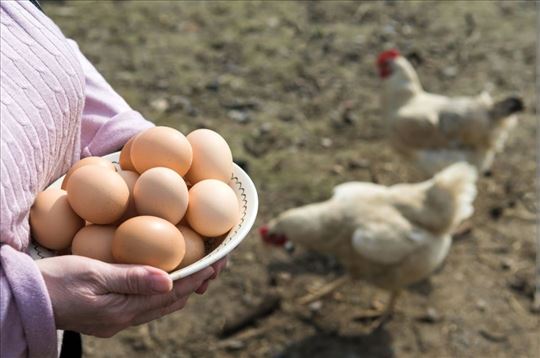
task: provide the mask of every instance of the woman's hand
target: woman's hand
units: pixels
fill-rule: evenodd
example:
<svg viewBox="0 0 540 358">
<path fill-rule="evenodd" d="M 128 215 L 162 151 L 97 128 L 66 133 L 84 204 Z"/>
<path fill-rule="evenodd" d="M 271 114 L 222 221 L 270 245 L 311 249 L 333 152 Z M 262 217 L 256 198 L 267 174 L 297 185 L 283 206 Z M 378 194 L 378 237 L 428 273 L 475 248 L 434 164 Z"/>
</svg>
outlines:
<svg viewBox="0 0 540 358">
<path fill-rule="evenodd" d="M 36 262 L 44 278 L 52 303 L 57 328 L 74 331 L 99 337 L 109 337 L 130 326 L 148 322 L 183 308 L 190 294 L 194 292 L 201 294 L 207 290 L 209 280 L 215 278 L 226 263 L 226 258 L 186 278 L 178 280 L 173 283 L 166 272 L 150 266 L 109 264 L 84 257 L 67 255 L 39 260 Z"/>
<path fill-rule="evenodd" d="M 206 291 L 209 285 L 210 281 L 216 278 L 217 278 L 220 273 L 227 265 L 227 260 L 228 260 L 227 256 L 214 263 L 212 266 L 214 270 L 214 274 L 201 285 L 195 292 L 198 294 L 204 294 Z"/>
</svg>

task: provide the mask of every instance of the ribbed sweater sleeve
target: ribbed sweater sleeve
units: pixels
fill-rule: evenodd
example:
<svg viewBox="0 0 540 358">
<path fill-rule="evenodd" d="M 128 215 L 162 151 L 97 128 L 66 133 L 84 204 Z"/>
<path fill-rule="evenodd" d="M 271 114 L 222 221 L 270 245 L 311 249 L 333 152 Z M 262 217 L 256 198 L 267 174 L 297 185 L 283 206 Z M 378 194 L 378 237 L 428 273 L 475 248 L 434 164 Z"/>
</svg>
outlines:
<svg viewBox="0 0 540 358">
<path fill-rule="evenodd" d="M 0 159 L 0 265 L 0 357 L 52 357 L 57 355 L 55 325 L 52 307 L 45 284 L 37 266 L 26 253 L 30 240 L 29 212 L 36 195 L 68 170 L 71 165 L 82 157 L 107 154 L 119 149 L 132 136 L 152 125 L 121 98 L 82 54 L 75 42 L 67 39 L 56 25 L 44 14 L 28 1 L 1 1 L 0 2 L 0 134 L 1 138 Z"/>
<path fill-rule="evenodd" d="M 81 128 L 81 156 L 99 156 L 119 150 L 125 144 L 129 138 L 143 130 L 152 127 L 152 123 L 144 119 L 140 113 L 133 110 L 125 101 L 107 82 L 81 52 L 75 42 L 70 40 L 70 44 L 75 51 L 84 71 L 85 79 L 85 105 L 83 110 Z"/>
<path fill-rule="evenodd" d="M 14 249 L 6 244 L 0 244 L 0 316 L 0 357 L 57 357 L 57 338 L 52 307 L 44 281 L 37 267 L 30 256 Z"/>
</svg>

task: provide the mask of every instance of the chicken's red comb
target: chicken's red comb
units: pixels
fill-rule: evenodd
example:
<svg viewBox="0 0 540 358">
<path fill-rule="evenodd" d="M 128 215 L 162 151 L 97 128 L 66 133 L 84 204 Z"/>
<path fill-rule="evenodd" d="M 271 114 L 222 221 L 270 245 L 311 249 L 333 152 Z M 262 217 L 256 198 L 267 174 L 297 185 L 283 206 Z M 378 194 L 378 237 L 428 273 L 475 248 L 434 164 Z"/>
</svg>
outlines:
<svg viewBox="0 0 540 358">
<path fill-rule="evenodd" d="M 385 63 L 387 60 L 392 59 L 393 59 L 400 56 L 400 52 L 396 49 L 392 49 L 382 52 L 378 57 L 377 63 L 380 64 L 378 65 Z"/>
</svg>

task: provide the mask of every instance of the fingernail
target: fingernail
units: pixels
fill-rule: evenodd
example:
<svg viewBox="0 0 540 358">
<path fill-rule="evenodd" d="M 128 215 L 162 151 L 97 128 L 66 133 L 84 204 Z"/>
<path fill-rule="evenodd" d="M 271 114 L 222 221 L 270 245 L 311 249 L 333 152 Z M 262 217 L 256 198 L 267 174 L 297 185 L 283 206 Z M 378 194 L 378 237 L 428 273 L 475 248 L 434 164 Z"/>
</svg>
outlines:
<svg viewBox="0 0 540 358">
<path fill-rule="evenodd" d="M 198 290 L 194 292 L 198 295 L 203 295 L 206 291 L 206 289 L 202 290 Z"/>
<path fill-rule="evenodd" d="M 208 283 L 205 281 L 195 292 L 200 295 L 202 295 L 207 291 L 208 287 Z"/>
<path fill-rule="evenodd" d="M 167 275 L 160 272 L 151 272 L 151 289 L 157 293 L 165 293 L 169 292 L 172 288 L 172 281 Z"/>
</svg>

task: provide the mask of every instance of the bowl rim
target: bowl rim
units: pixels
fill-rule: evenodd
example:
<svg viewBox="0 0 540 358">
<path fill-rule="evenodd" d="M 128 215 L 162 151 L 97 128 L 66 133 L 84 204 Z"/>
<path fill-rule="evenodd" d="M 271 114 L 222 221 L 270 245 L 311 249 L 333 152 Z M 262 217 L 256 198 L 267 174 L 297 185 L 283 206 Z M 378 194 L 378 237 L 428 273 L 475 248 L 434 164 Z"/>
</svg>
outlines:
<svg viewBox="0 0 540 358">
<path fill-rule="evenodd" d="M 233 172 L 231 176 L 231 180 L 228 184 L 233 188 L 240 202 L 242 214 L 240 221 L 230 231 L 220 244 L 204 257 L 188 266 L 176 271 L 168 272 L 169 276 L 173 281 L 187 277 L 211 265 L 226 256 L 238 246 L 248 235 L 256 220 L 258 209 L 258 194 L 255 186 L 252 180 L 246 172 L 234 162 L 233 165 Z M 37 253 L 37 257 L 42 258 L 46 256 L 52 256 L 50 250 L 40 247 L 37 243 L 33 242 L 33 248 Z M 101 157 L 108 160 L 120 169 L 119 162 L 120 151 L 115 152 Z M 60 188 L 65 175 L 59 178 L 46 187 L 48 188 Z"/>
</svg>

